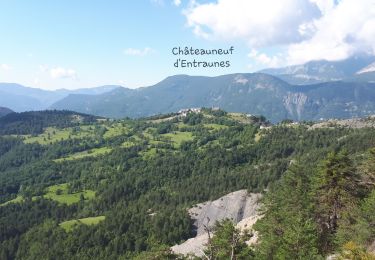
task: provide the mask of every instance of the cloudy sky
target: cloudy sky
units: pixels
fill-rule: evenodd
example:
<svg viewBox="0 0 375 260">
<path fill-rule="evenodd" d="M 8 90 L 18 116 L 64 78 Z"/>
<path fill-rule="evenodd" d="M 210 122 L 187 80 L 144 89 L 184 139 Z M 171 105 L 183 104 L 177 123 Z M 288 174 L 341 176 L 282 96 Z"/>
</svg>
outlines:
<svg viewBox="0 0 375 260">
<path fill-rule="evenodd" d="M 47 89 L 92 87 L 109 84 L 117 84 L 132 88 L 151 85 L 170 75 L 178 74 L 207 75 L 211 76 L 239 72 L 252 72 L 265 68 L 299 64 L 312 60 L 338 60 L 359 54 L 375 54 L 375 0 L 141 0 L 133 1 L 111 0 L 78 0 L 48 1 L 0 0 L 0 82 L 15 82 L 29 86 Z M 201 49 L 227 49 L 234 45 L 234 54 L 229 57 L 216 56 L 206 60 L 230 60 L 231 66 L 227 68 L 175 68 L 173 65 L 177 57 L 172 54 L 172 48 L 190 46 Z M 201 56 L 196 58 L 203 61 Z"/>
</svg>

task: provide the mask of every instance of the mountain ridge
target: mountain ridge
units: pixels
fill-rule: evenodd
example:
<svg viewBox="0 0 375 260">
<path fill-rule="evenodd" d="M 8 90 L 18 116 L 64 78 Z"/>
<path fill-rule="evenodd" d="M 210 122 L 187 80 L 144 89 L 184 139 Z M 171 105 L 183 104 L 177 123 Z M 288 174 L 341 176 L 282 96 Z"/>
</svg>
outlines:
<svg viewBox="0 0 375 260">
<path fill-rule="evenodd" d="M 90 95 L 95 95 L 104 93 L 112 90 L 116 88 L 123 87 L 116 85 L 106 85 L 93 88 L 83 88 L 75 90 L 62 89 L 54 90 L 44 90 L 39 88 L 27 87 L 20 84 L 14 83 L 0 83 L 0 106 L 8 107 L 13 110 L 17 112 L 21 112 L 33 110 L 33 111 L 46 109 L 54 103 L 59 100 L 67 96 L 72 93 L 78 93 Z"/>
<path fill-rule="evenodd" d="M 256 73 L 254 74 L 243 74 L 237 73 L 212 77 L 183 75 L 171 76 L 154 85 L 140 89 L 127 91 L 122 90 L 116 95 L 110 92 L 93 97 L 85 96 L 83 100 L 78 100 L 76 95 L 75 100 L 63 99 L 51 106 L 54 109 L 63 109 L 68 106 L 72 110 L 104 116 L 119 118 L 126 116 L 135 117 L 140 117 L 149 116 L 162 113 L 175 112 L 181 109 L 189 107 L 206 107 L 217 106 L 222 107 L 222 100 L 226 102 L 224 97 L 232 94 L 231 89 L 242 86 L 250 82 L 256 82 L 259 89 L 273 88 L 272 84 L 281 88 L 286 88 L 287 83 L 275 77 L 269 75 Z M 116 104 L 116 107 L 105 107 L 106 103 Z M 81 103 L 90 104 L 86 107 L 82 108 Z M 233 103 L 229 104 L 228 105 L 233 107 Z M 252 99 L 256 98 L 256 96 L 249 98 Z"/>
<path fill-rule="evenodd" d="M 261 70 L 258 72 L 276 76 L 291 84 L 298 85 L 310 84 L 342 80 L 343 81 L 375 81 L 375 74 L 371 66 L 375 63 L 375 56 L 363 55 L 357 55 L 344 60 L 334 61 L 320 60 L 310 61 L 304 64 L 288 66 L 279 68 L 269 68 Z"/>
<path fill-rule="evenodd" d="M 0 107 L 0 117 L 6 116 L 7 115 L 11 113 L 12 113 L 14 112 L 10 109 L 5 107 Z"/>
<path fill-rule="evenodd" d="M 62 89 L 54 91 L 49 91 L 26 87 L 13 83 L 0 83 L 0 106 L 8 107 L 17 112 L 42 110 L 47 109 L 73 110 L 78 112 L 114 118 L 130 117 L 135 118 L 151 116 L 159 114 L 175 112 L 185 108 L 198 107 L 219 107 L 232 112 L 238 111 L 258 115 L 264 115 L 274 122 L 280 121 L 287 118 L 295 120 L 314 120 L 334 118 L 347 118 L 365 116 L 375 113 L 375 103 L 374 94 L 375 72 L 373 68 L 375 63 L 375 56 L 359 55 L 340 61 L 311 61 L 304 64 L 275 69 L 267 69 L 254 73 L 238 73 L 216 76 L 191 76 L 184 74 L 170 76 L 153 85 L 135 89 L 130 89 L 115 85 L 108 85 L 95 88 L 87 88 L 75 90 Z"/>
<path fill-rule="evenodd" d="M 130 89 L 126 90 L 121 89 L 95 96 L 80 95 L 67 97 L 52 105 L 53 109 L 69 109 L 79 112 L 114 118 L 129 117 L 142 117 L 165 113 L 176 112 L 183 108 L 200 107 L 218 107 L 231 112 L 240 112 L 265 116 L 275 122 L 288 118 L 295 120 L 318 120 L 322 118 L 326 119 L 334 117 L 345 118 L 364 116 L 375 113 L 375 83 L 337 81 L 306 85 L 292 85 L 274 76 L 262 73 L 237 73 L 214 77 L 179 75 L 169 77 L 152 86 L 134 90 Z"/>
</svg>

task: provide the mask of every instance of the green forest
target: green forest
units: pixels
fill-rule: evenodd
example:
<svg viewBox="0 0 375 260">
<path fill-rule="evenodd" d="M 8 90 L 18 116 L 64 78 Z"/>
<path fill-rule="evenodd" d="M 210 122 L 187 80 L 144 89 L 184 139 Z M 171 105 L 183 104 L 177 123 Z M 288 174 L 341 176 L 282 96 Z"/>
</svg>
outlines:
<svg viewBox="0 0 375 260">
<path fill-rule="evenodd" d="M 356 128 L 333 125 L 313 128 L 314 122 L 293 123 L 289 119 L 272 126 L 266 118 L 210 109 L 204 109 L 182 116 L 174 113 L 146 118 L 113 120 L 65 111 L 51 111 L 12 113 L 0 118 L 0 259 L 200 259 L 174 254 L 169 247 L 195 236 L 193 224 L 187 210 L 195 204 L 216 199 L 228 193 L 242 189 L 263 193 L 262 217 L 254 226 L 259 238 L 255 245 L 249 246 L 245 243 L 253 234 L 239 231 L 229 219 L 216 223 L 212 238 L 205 248 L 205 259 L 322 259 L 334 254 L 337 259 L 375 259 L 370 249 L 375 240 L 375 130 L 369 127 Z"/>
</svg>

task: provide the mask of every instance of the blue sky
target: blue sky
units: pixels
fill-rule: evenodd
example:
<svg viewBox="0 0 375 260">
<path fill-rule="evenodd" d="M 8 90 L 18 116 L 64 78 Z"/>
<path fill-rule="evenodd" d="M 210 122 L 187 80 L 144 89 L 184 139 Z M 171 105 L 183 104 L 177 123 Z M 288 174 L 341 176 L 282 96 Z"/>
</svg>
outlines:
<svg viewBox="0 0 375 260">
<path fill-rule="evenodd" d="M 170 75 L 179 74 L 206 75 L 210 76 L 238 72 L 252 72 L 265 67 L 274 67 L 301 63 L 309 60 L 325 58 L 331 60 L 343 59 L 358 52 L 374 52 L 371 42 L 375 35 L 371 26 L 374 21 L 374 0 L 343 0 L 338 2 L 333 0 L 217 0 L 213 1 L 193 0 L 139 0 L 135 1 L 103 0 L 28 1 L 16 0 L 0 0 L 0 82 L 15 82 L 29 86 L 47 89 L 92 87 L 109 84 L 118 84 L 132 88 L 151 85 Z M 231 64 L 230 68 L 174 68 L 173 64 L 177 57 L 171 54 L 171 48 L 190 46 L 203 49 L 228 48 L 234 45 L 235 53 L 229 57 L 216 56 L 207 60 L 230 60 Z M 361 13 L 361 17 L 349 25 L 341 21 L 348 12 Z M 339 35 L 332 38 L 327 31 L 330 25 L 330 30 L 338 31 Z M 347 42 L 348 35 L 352 41 Z"/>
</svg>

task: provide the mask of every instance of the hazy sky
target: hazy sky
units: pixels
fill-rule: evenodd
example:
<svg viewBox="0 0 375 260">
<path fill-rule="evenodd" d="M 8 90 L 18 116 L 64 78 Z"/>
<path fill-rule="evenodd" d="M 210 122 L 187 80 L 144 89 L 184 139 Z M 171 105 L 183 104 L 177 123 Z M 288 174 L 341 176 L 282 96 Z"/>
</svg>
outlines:
<svg viewBox="0 0 375 260">
<path fill-rule="evenodd" d="M 320 59 L 339 60 L 358 53 L 375 53 L 375 0 L 211 0 L 139 0 L 135 1 L 113 0 L 66 0 L 62 1 L 32 0 L 0 0 L 0 82 L 15 82 L 29 86 L 47 89 L 92 87 L 109 84 L 118 84 L 132 88 L 151 85 L 170 75 L 179 74 L 204 75 L 216 75 L 239 72 L 251 72 L 268 67 L 275 67 L 303 63 L 307 61 Z M 233 45 L 234 55 L 207 57 L 177 57 L 172 54 L 172 48 L 186 46 L 202 49 L 228 49 Z M 177 58 L 213 61 L 229 60 L 231 66 L 224 68 L 175 68 L 173 65 Z"/>
</svg>

